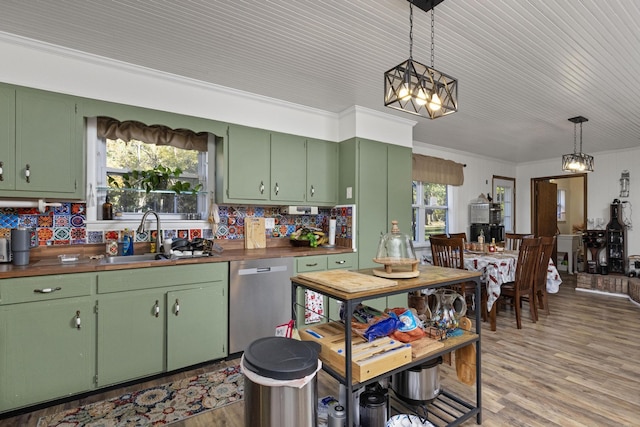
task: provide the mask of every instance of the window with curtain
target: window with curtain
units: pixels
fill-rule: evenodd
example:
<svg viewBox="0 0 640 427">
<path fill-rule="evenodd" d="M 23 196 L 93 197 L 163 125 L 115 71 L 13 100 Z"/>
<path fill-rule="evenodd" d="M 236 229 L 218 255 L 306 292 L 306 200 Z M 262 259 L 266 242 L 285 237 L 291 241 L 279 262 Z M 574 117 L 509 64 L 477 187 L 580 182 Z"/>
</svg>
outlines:
<svg viewBox="0 0 640 427">
<path fill-rule="evenodd" d="M 208 146 L 209 135 L 205 133 L 197 133 L 182 129 L 172 129 L 158 125 L 148 126 L 142 123 L 130 121 L 124 122 L 109 118 L 99 117 L 97 123 L 99 152 L 105 153 L 99 165 L 97 181 L 99 186 L 107 189 L 115 210 L 124 213 L 140 213 L 150 209 L 167 214 L 185 214 L 190 218 L 197 218 L 198 214 L 206 211 L 206 196 L 202 193 L 185 192 L 178 195 L 174 191 L 161 189 L 148 193 L 143 190 L 128 189 L 120 190 L 109 184 L 110 180 L 123 186 L 123 175 L 135 170 L 142 171 L 150 170 L 160 165 L 173 171 L 180 169 L 179 176 L 172 178 L 183 183 L 189 183 L 192 189 L 200 184 L 206 189 L 207 176 Z"/>
<path fill-rule="evenodd" d="M 430 235 L 449 233 L 449 200 L 450 186 L 458 186 L 463 184 L 464 180 L 463 165 L 452 161 L 425 155 L 413 154 L 412 178 L 413 176 L 412 189 L 413 198 L 412 205 L 413 216 L 412 229 L 415 244 L 428 243 Z"/>
</svg>

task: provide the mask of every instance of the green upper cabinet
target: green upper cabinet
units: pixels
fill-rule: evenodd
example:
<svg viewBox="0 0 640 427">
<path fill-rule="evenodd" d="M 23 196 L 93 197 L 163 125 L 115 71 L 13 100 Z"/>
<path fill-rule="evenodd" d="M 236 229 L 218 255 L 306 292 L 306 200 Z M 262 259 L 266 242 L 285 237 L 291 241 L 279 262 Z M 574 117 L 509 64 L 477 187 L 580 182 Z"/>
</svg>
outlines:
<svg viewBox="0 0 640 427">
<path fill-rule="evenodd" d="M 290 204 L 304 204 L 318 206 L 334 206 L 337 202 L 338 176 L 338 144 L 326 141 L 309 139 L 294 135 L 267 131 L 235 125 L 229 125 L 228 138 L 216 146 L 216 200 L 220 203 L 236 203 L 277 205 Z"/>
<path fill-rule="evenodd" d="M 407 234 L 411 234 L 411 148 L 404 147 L 358 138 L 353 138 L 339 144 L 340 148 L 340 203 L 357 203 L 357 241 L 359 260 L 359 268 L 381 267 L 373 262 L 381 234 L 389 232 L 392 220 L 397 220 L 401 231 Z M 353 196 L 350 200 L 343 197 L 351 186 Z"/>
<path fill-rule="evenodd" d="M 249 203 L 259 201 L 268 201 L 270 194 L 270 166 L 269 162 L 270 156 L 270 135 L 268 131 L 235 125 L 229 125 L 228 136 L 223 145 L 223 152 L 216 155 L 223 156 L 223 162 L 216 164 L 216 174 L 223 174 L 224 180 L 216 182 L 224 185 L 224 188 L 217 188 L 217 197 L 223 196 L 222 201 L 248 201 Z"/>
<path fill-rule="evenodd" d="M 305 200 L 305 196 L 307 165 L 305 141 L 303 137 L 288 134 L 276 133 L 271 133 L 271 150 L 270 154 L 271 166 L 271 200 L 284 202 L 297 203 Z"/>
<path fill-rule="evenodd" d="M 7 189 L 15 189 L 15 121 L 15 89 L 4 85 L 0 85 L 0 166 L 1 172 L 0 191 Z"/>
<path fill-rule="evenodd" d="M 306 202 L 310 204 L 329 205 L 333 205 L 337 204 L 338 198 L 338 144 L 319 140 L 307 139 L 306 154 L 306 181 L 307 185 L 306 194 Z"/>
<path fill-rule="evenodd" d="M 84 147 L 82 135 L 82 116 L 78 112 L 76 98 L 65 95 L 25 88 L 14 88 L 2 84 L 0 88 L 0 122 L 2 126 L 0 138 L 0 150 L 3 179 L 0 183 L 0 197 L 40 197 L 47 198 L 62 197 L 66 199 L 79 199 L 83 197 L 84 185 Z"/>
</svg>

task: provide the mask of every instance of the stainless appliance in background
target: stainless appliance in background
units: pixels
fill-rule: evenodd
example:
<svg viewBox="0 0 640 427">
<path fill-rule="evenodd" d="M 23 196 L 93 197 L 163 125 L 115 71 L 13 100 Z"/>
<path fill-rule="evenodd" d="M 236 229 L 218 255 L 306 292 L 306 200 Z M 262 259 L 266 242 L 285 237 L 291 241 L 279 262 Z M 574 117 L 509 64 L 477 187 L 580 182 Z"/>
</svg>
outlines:
<svg viewBox="0 0 640 427">
<path fill-rule="evenodd" d="M 290 278 L 295 275 L 293 269 L 294 265 L 293 258 L 272 258 L 266 259 L 230 261 L 229 342 L 229 355 L 243 351 L 256 339 L 275 335 L 275 327 L 291 320 L 292 308 Z"/>
<path fill-rule="evenodd" d="M 500 203 L 470 203 L 470 224 L 492 224 L 499 225 L 502 220 L 502 215 Z"/>
<path fill-rule="evenodd" d="M 493 238 L 497 242 L 504 241 L 504 226 L 501 225 L 502 219 L 502 213 L 500 203 L 487 203 L 470 203 L 469 208 L 470 230 L 469 237 L 472 242 L 478 241 L 478 236 L 483 232 L 485 240 L 488 244 Z"/>
<path fill-rule="evenodd" d="M 0 263 L 7 263 L 12 261 L 12 257 L 10 244 L 10 240 L 6 238 L 0 238 Z"/>
</svg>

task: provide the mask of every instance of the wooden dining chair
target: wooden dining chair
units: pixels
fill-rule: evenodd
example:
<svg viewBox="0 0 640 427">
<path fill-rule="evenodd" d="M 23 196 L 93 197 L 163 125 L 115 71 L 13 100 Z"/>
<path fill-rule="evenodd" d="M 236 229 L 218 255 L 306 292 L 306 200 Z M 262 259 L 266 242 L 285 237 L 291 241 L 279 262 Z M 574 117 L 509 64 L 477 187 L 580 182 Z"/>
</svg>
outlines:
<svg viewBox="0 0 640 427">
<path fill-rule="evenodd" d="M 521 241 L 517 262 L 514 282 L 510 282 L 502 285 L 499 298 L 496 304 L 503 302 L 507 298 L 511 299 L 515 312 L 517 328 L 522 329 L 521 318 L 522 301 L 526 299 L 529 303 L 532 321 L 536 323 L 536 317 L 533 299 L 533 289 L 536 276 L 536 272 L 540 264 L 541 238 L 525 238 Z"/>
<path fill-rule="evenodd" d="M 430 240 L 432 255 L 432 259 L 433 265 L 443 267 L 465 269 L 464 260 L 464 244 L 465 240 L 461 237 L 440 237 L 430 236 Z M 465 298 L 465 302 L 469 298 L 471 303 L 467 307 L 474 307 L 473 300 L 475 286 L 475 282 L 466 282 L 452 286 L 454 289 Z M 483 319 L 486 320 L 486 308 L 483 311 Z M 481 302 L 483 302 L 486 298 L 481 298 Z M 482 303 L 481 306 L 487 307 Z"/>
<path fill-rule="evenodd" d="M 467 242 L 468 240 L 465 232 L 460 232 L 462 233 L 449 233 L 449 237 L 452 238 L 462 238 L 464 242 Z"/>
<path fill-rule="evenodd" d="M 549 266 L 549 262 L 552 255 L 556 240 L 556 236 L 545 236 L 540 238 L 541 240 L 541 245 L 539 265 L 536 270 L 536 275 L 532 294 L 533 300 L 530 304 L 534 307 L 535 317 L 538 321 L 538 307 L 545 310 L 547 315 L 550 314 L 548 302 L 547 289 L 547 277 Z"/>
<path fill-rule="evenodd" d="M 518 251 L 523 238 L 530 238 L 535 236 L 532 234 L 509 233 L 505 233 L 505 249 L 507 250 Z"/>
<path fill-rule="evenodd" d="M 430 240 L 433 264 L 436 266 L 452 268 L 457 268 L 464 269 L 464 240 L 461 238 L 440 237 L 430 236 Z"/>
</svg>

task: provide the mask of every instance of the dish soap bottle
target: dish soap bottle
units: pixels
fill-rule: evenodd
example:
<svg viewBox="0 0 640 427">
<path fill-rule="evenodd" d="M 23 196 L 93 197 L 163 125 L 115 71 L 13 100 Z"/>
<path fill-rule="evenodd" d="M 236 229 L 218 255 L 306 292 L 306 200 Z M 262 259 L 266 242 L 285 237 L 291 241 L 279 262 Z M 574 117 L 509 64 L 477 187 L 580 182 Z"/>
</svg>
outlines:
<svg viewBox="0 0 640 427">
<path fill-rule="evenodd" d="M 134 255 L 133 243 L 132 232 L 127 229 L 125 229 L 123 233 L 123 255 L 127 256 L 132 255 Z"/>
<path fill-rule="evenodd" d="M 102 206 L 102 219 L 105 220 L 113 220 L 113 207 L 108 195 L 106 195 L 105 200 L 105 201 Z"/>
</svg>

